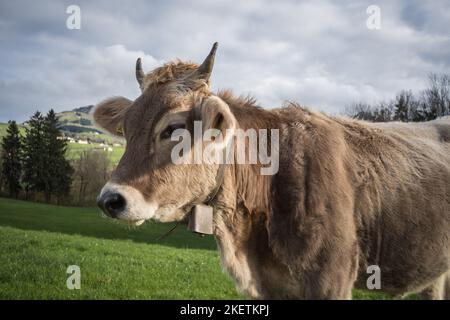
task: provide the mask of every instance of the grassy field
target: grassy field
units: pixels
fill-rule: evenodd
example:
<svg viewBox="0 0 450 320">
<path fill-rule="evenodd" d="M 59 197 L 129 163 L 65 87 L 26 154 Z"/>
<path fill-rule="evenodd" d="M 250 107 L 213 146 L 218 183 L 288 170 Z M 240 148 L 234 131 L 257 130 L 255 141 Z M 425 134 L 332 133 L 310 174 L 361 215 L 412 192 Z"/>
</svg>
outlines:
<svg viewBox="0 0 450 320">
<path fill-rule="evenodd" d="M 0 123 L 0 137 L 2 137 L 6 136 L 7 133 L 8 123 Z M 20 134 L 23 136 L 25 135 L 25 127 L 22 125 L 18 124 Z"/>
<path fill-rule="evenodd" d="M 68 143 L 66 157 L 71 160 L 73 159 L 77 159 L 83 150 L 92 149 L 103 149 L 98 143 L 88 144 Z M 111 166 L 117 165 L 124 152 L 125 146 L 112 146 L 113 151 L 108 151 L 107 153 L 109 158 L 111 162 Z M 117 140 L 108 135 L 101 134 L 99 135 L 92 135 L 91 138 L 98 138 L 103 139 L 110 142 Z M 6 136 L 7 129 L 8 125 L 7 123 L 0 123 L 0 138 Z M 25 127 L 19 124 L 19 130 L 21 135 L 25 137 Z"/>
<path fill-rule="evenodd" d="M 186 232 L 184 226 L 180 226 L 173 234 L 161 241 L 154 240 L 169 229 L 171 225 L 167 224 L 149 223 L 137 229 L 123 226 L 101 217 L 98 208 L 77 208 L 48 205 L 0 198 L 0 299 L 237 299 L 242 298 L 236 291 L 234 285 L 227 275 L 222 272 L 215 242 L 212 237 L 202 237 Z M 66 270 L 69 265 L 78 265 L 81 270 L 81 290 L 69 290 L 66 286 L 67 275 Z M 370 292 L 355 291 L 354 299 L 386 299 L 387 296 Z"/>
<path fill-rule="evenodd" d="M 71 160 L 76 159 L 79 157 L 82 151 L 90 149 L 100 149 L 104 148 L 99 145 L 101 144 L 84 144 L 72 143 L 68 143 L 67 146 L 66 158 Z M 117 165 L 124 152 L 125 147 L 119 146 L 110 147 L 114 150 L 112 151 L 106 151 L 109 158 L 112 166 Z"/>
<path fill-rule="evenodd" d="M 214 240 L 210 237 L 203 238 L 187 232 L 181 226 L 169 237 L 161 241 L 154 240 L 169 229 L 170 225 L 150 223 L 138 229 L 130 229 L 101 217 L 98 209 L 72 208 L 31 203 L 0 198 L 0 299 L 177 299 L 235 299 L 239 297 L 230 279 L 221 270 L 219 259 Z M 67 275 L 66 270 L 69 265 L 78 265 L 81 270 L 81 290 L 69 290 L 66 286 Z"/>
</svg>

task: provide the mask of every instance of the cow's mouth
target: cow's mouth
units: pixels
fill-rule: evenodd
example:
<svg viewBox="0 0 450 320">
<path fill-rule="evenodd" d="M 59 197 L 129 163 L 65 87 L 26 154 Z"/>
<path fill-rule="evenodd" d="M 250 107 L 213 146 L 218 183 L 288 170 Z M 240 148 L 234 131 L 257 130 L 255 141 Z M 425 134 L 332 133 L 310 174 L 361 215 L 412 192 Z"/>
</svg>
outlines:
<svg viewBox="0 0 450 320">
<path fill-rule="evenodd" d="M 153 217 L 153 219 L 158 221 L 161 222 L 167 222 L 182 221 L 185 219 L 189 212 L 186 212 L 183 208 L 179 208 L 172 206 L 163 206 L 156 210 L 156 211 Z"/>
<path fill-rule="evenodd" d="M 146 221 L 145 219 L 133 220 L 127 220 L 119 219 L 116 221 L 118 221 L 124 224 L 132 226 L 140 226 Z"/>
<path fill-rule="evenodd" d="M 163 207 L 155 211 L 155 215 L 149 218 L 137 219 L 129 219 L 125 217 L 117 217 L 117 221 L 123 224 L 131 226 L 135 226 L 137 227 L 143 225 L 146 221 L 150 220 L 154 220 L 160 222 L 180 222 L 187 221 L 190 211 L 186 212 L 185 210 L 181 209 Z"/>
</svg>

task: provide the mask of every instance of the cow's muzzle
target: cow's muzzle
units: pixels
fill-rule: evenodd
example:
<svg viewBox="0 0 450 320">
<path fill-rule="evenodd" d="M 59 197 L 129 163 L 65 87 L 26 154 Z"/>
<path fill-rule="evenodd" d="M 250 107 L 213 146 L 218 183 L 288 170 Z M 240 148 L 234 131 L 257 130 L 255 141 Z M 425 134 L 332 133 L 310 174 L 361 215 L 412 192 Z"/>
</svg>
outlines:
<svg viewBox="0 0 450 320">
<path fill-rule="evenodd" d="M 112 218 L 118 218 L 122 214 L 126 207 L 126 201 L 124 197 L 120 193 L 116 192 L 105 192 L 100 195 L 97 199 L 97 204 L 102 210 L 105 214 Z"/>
</svg>

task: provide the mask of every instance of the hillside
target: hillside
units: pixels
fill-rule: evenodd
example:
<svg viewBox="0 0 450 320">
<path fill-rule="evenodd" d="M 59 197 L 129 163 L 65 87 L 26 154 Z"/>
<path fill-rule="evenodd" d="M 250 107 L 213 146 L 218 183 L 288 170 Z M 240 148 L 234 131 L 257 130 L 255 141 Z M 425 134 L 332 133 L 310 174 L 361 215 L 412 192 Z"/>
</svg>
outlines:
<svg viewBox="0 0 450 320">
<path fill-rule="evenodd" d="M 6 135 L 8 124 L 9 123 L 0 123 L 0 138 L 1 138 Z M 25 133 L 25 126 L 21 124 L 18 124 L 19 130 L 22 135 L 26 134 Z"/>
<path fill-rule="evenodd" d="M 81 151 L 88 149 L 93 149 L 108 152 L 109 157 L 113 165 L 117 164 L 121 157 L 124 151 L 125 139 L 114 136 L 103 130 L 95 126 L 91 113 L 93 106 L 92 105 L 72 109 L 74 110 L 59 112 L 57 115 L 59 122 L 59 127 L 61 131 L 68 140 L 67 158 L 72 159 L 77 158 Z M 7 123 L 0 123 L 0 139 L 5 136 L 8 125 Z M 18 125 L 22 135 L 25 135 L 26 122 Z"/>
<path fill-rule="evenodd" d="M 93 106 L 88 106 L 81 107 L 68 111 L 64 111 L 57 114 L 60 129 L 69 140 L 68 147 L 67 157 L 71 159 L 77 158 L 81 151 L 88 149 L 93 149 L 108 152 L 109 158 L 111 159 L 112 165 L 116 165 L 120 159 L 124 151 L 124 139 L 114 136 L 105 131 L 95 126 L 91 113 Z"/>
<path fill-rule="evenodd" d="M 112 135 L 95 126 L 91 113 L 93 105 L 89 106 L 80 107 L 69 111 L 64 111 L 57 114 L 60 125 L 60 130 L 68 137 L 78 140 L 88 140 L 95 143 L 112 144 L 117 144 L 124 145 L 124 140 L 118 137 Z"/>
</svg>

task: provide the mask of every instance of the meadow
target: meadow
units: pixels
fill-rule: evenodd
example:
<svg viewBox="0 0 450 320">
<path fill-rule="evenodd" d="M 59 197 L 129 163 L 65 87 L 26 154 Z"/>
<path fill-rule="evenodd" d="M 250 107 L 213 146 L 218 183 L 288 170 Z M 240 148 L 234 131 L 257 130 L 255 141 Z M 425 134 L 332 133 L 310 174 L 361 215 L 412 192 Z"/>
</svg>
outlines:
<svg viewBox="0 0 450 320">
<path fill-rule="evenodd" d="M 7 133 L 8 123 L 0 123 L 0 138 L 6 136 Z M 23 136 L 25 135 L 26 129 L 25 131 L 25 126 L 18 124 L 20 134 Z"/>
<path fill-rule="evenodd" d="M 160 241 L 155 240 L 172 226 L 153 223 L 149 223 L 139 229 L 123 226 L 102 217 L 98 209 L 63 207 L 0 198 L 0 299 L 235 299 L 240 298 L 228 276 L 222 272 L 215 243 L 212 237 L 202 237 L 189 233 L 181 226 L 170 236 Z M 69 290 L 66 285 L 66 281 L 69 276 L 66 272 L 69 265 L 79 265 L 81 272 L 81 290 Z"/>
<path fill-rule="evenodd" d="M 70 160 L 74 160 L 79 158 L 81 154 L 84 150 L 89 150 L 93 149 L 102 150 L 103 147 L 96 143 L 88 144 L 68 143 L 67 145 L 66 158 Z M 124 152 L 125 148 L 124 146 L 113 146 L 111 151 L 100 151 L 102 152 L 106 152 L 111 165 L 113 167 L 117 165 Z"/>
<path fill-rule="evenodd" d="M 201 237 L 186 231 L 182 224 L 169 236 L 160 241 L 155 240 L 173 225 L 149 222 L 138 228 L 125 226 L 102 217 L 98 208 L 81 208 L 57 206 L 0 198 L 0 299 L 241 299 L 228 275 L 222 271 L 215 242 L 211 236 Z M 81 271 L 81 289 L 69 290 L 66 285 L 68 265 L 78 265 Z M 355 290 L 354 299 L 386 299 L 389 297 L 377 293 Z"/>
</svg>

